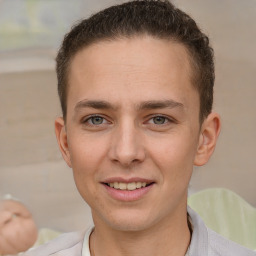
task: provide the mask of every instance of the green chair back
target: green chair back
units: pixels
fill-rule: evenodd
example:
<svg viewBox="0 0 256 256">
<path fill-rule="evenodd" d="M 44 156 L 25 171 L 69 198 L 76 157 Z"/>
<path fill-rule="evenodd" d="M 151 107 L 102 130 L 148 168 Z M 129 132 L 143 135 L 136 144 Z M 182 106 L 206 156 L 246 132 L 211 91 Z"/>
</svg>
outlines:
<svg viewBox="0 0 256 256">
<path fill-rule="evenodd" d="M 246 247 L 251 249 L 256 250 L 256 209 L 249 204 L 242 198 L 233 192 L 229 190 L 221 188 L 215 188 L 211 189 L 207 189 L 191 195 L 188 199 L 188 205 L 198 213 L 202 218 L 207 226 L 211 229 L 225 237 L 242 245 Z"/>
</svg>

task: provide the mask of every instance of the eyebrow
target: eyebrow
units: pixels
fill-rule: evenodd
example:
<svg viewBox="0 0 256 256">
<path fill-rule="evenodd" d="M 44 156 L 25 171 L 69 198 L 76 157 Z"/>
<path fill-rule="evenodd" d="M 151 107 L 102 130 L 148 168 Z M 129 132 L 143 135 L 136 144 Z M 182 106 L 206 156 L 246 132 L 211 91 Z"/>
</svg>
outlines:
<svg viewBox="0 0 256 256">
<path fill-rule="evenodd" d="M 182 103 L 172 100 L 164 100 L 160 101 L 158 100 L 154 101 L 155 100 L 151 101 L 146 101 L 139 104 L 138 108 L 139 110 L 156 109 L 168 108 L 173 109 L 171 108 L 182 107 L 183 109 L 184 105 Z"/>
<path fill-rule="evenodd" d="M 87 108 L 104 109 L 114 109 L 116 108 L 109 103 L 109 102 L 101 100 L 97 101 L 99 100 L 84 100 L 80 101 L 76 104 L 75 109 L 76 110 L 78 110 L 82 108 Z"/>
<path fill-rule="evenodd" d="M 183 109 L 184 105 L 182 103 L 172 100 L 154 100 L 150 101 L 146 101 L 141 103 L 137 105 L 137 109 L 140 110 L 160 109 L 164 108 L 168 108 L 173 109 L 171 108 L 182 107 Z M 114 110 L 119 109 L 115 106 L 114 106 L 108 102 L 103 100 L 82 100 L 77 103 L 75 107 L 75 110 L 78 110 L 84 108 L 104 109 L 109 109 Z"/>
</svg>

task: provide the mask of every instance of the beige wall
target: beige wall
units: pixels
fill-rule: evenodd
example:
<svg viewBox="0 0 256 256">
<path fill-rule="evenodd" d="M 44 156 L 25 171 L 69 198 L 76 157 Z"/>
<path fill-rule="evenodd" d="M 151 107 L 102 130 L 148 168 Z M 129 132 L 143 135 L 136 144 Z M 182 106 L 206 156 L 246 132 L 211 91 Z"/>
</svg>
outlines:
<svg viewBox="0 0 256 256">
<path fill-rule="evenodd" d="M 252 0 L 241 1 L 235 0 L 214 1 L 210 0 L 178 0 L 178 5 L 191 14 L 210 37 L 216 56 L 216 71 L 215 100 L 214 109 L 221 114 L 222 120 L 222 130 L 217 148 L 213 157 L 207 166 L 200 168 L 196 168 L 194 174 L 192 181 L 192 188 L 199 189 L 210 187 L 225 187 L 234 190 L 252 204 L 256 207 L 256 151 L 255 147 L 256 143 L 256 136 L 255 132 L 256 120 L 256 79 L 255 75 L 256 67 L 256 2 Z"/>
<path fill-rule="evenodd" d="M 52 51 L 47 52 L 24 52 L 19 55 L 0 55 L 0 194 L 10 193 L 24 201 L 32 211 L 40 227 L 52 227 L 63 231 L 82 228 L 81 223 L 85 226 L 90 224 L 89 209 L 83 202 L 75 188 L 71 170 L 67 168 L 60 156 L 55 139 L 53 125 L 55 117 L 60 113 L 56 90 L 56 80 L 53 68 L 54 64 Z M 216 151 L 208 165 L 195 169 L 190 188 L 192 192 L 209 187 L 225 187 L 235 191 L 256 207 L 256 172 L 255 151 L 256 139 L 255 131 L 256 123 L 256 80 L 255 76 L 256 62 L 255 44 L 256 40 L 256 2 L 252 0 L 241 1 L 233 0 L 216 1 L 208 0 L 180 0 L 175 2 L 195 18 L 210 37 L 216 53 L 216 81 L 214 109 L 222 115 L 222 131 Z"/>
</svg>

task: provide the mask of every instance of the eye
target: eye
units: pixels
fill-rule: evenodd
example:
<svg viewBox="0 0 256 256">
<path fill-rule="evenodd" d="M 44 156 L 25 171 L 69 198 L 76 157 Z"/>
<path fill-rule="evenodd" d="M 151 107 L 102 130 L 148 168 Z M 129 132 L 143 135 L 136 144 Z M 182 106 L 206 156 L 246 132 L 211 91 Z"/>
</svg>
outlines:
<svg viewBox="0 0 256 256">
<path fill-rule="evenodd" d="M 106 122 L 106 121 L 103 117 L 99 116 L 93 116 L 89 118 L 85 121 L 92 125 L 100 125 Z"/>
<path fill-rule="evenodd" d="M 110 117 L 109 119 L 109 117 L 102 114 L 93 114 L 83 117 L 80 121 L 80 123 L 83 128 L 83 129 L 91 131 L 99 131 L 107 129 L 113 124 Z"/>
<path fill-rule="evenodd" d="M 171 120 L 168 118 L 164 116 L 158 115 L 159 116 L 155 116 L 149 119 L 148 123 L 154 125 L 164 125 L 169 123 L 173 120 Z"/>
<path fill-rule="evenodd" d="M 156 116 L 152 118 L 153 123 L 159 125 L 164 124 L 168 121 L 166 117 L 160 116 Z"/>
<path fill-rule="evenodd" d="M 92 124 L 97 125 L 98 125 L 102 124 L 104 119 L 102 117 L 98 116 L 93 116 L 95 117 L 91 117 L 91 119 L 90 119 Z"/>
</svg>

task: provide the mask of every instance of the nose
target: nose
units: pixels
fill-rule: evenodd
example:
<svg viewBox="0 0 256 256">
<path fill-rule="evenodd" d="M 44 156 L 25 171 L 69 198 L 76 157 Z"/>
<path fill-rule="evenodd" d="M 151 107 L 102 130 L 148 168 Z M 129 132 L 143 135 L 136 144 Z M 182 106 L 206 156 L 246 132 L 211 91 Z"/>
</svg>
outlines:
<svg viewBox="0 0 256 256">
<path fill-rule="evenodd" d="M 127 122 L 120 125 L 113 131 L 111 144 L 109 152 L 109 156 L 111 160 L 125 167 L 129 167 L 135 163 L 139 163 L 144 161 L 145 157 L 145 151 L 142 138 L 138 130 L 132 122 Z"/>
</svg>

